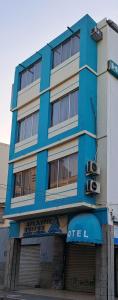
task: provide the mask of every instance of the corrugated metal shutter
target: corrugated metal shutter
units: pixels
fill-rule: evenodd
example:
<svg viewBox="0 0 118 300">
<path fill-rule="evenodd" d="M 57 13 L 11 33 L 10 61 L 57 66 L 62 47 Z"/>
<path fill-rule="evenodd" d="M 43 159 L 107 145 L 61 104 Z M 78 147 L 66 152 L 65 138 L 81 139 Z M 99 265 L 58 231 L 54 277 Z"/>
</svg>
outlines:
<svg viewBox="0 0 118 300">
<path fill-rule="evenodd" d="M 18 284 L 21 286 L 26 286 L 35 287 L 40 284 L 40 246 L 38 245 L 22 245 L 21 248 L 20 260 L 19 275 L 19 279 Z"/>
<path fill-rule="evenodd" d="M 67 245 L 66 254 L 65 277 L 65 289 L 73 291 L 77 291 L 85 293 L 95 293 L 95 262 L 96 258 L 95 253 L 95 247 L 93 246 L 87 246 L 69 244 Z"/>
</svg>

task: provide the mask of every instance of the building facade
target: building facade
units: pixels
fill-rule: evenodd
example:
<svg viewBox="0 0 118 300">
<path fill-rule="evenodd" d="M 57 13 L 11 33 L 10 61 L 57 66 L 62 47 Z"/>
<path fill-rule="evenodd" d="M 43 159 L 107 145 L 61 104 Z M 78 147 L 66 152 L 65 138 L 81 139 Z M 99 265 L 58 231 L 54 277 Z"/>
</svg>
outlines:
<svg viewBox="0 0 118 300">
<path fill-rule="evenodd" d="M 7 254 L 7 248 L 9 235 L 8 232 L 9 223 L 8 220 L 3 218 L 5 207 L 6 195 L 7 185 L 7 181 L 8 163 L 9 149 L 9 145 L 2 143 L 0 143 L 0 287 L 2 287 L 4 286 L 5 274 L 5 269 Z"/>
<path fill-rule="evenodd" d="M 6 287 L 13 288 L 20 286 L 63 289 L 94 294 L 96 299 L 114 299 L 114 268 L 115 270 L 115 289 L 117 294 L 118 285 L 117 266 L 118 262 L 117 245 L 117 225 L 118 219 L 117 196 L 117 177 L 116 173 L 118 161 L 116 161 L 118 144 L 116 135 L 117 117 L 118 55 L 117 51 L 118 43 L 117 25 L 109 20 L 105 19 L 97 24 L 90 16 L 86 15 L 74 25 L 22 63 L 16 67 L 11 103 L 12 119 L 11 141 L 10 145 L 9 164 L 5 217 L 11 219 L 10 226 L 10 240 L 9 244 L 10 254 L 8 261 L 6 276 Z M 115 254 L 115 269 L 114 266 L 114 252 Z"/>
</svg>

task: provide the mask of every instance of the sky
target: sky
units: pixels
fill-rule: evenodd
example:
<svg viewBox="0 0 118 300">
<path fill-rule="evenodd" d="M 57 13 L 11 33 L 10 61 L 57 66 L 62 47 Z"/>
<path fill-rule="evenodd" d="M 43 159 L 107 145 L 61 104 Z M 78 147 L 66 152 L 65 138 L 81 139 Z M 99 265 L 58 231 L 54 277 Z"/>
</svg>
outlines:
<svg viewBox="0 0 118 300">
<path fill-rule="evenodd" d="M 16 66 L 34 53 L 61 33 L 66 30 L 67 26 L 70 26 L 77 22 L 80 18 L 86 14 L 88 14 L 97 22 L 106 17 L 112 19 L 118 24 L 118 0 L 81 0 L 83 1 L 75 0 L 0 0 L 0 142 L 6 143 L 10 143 L 11 122 L 12 114 L 10 111 L 11 89 L 14 78 L 14 72 Z"/>
</svg>

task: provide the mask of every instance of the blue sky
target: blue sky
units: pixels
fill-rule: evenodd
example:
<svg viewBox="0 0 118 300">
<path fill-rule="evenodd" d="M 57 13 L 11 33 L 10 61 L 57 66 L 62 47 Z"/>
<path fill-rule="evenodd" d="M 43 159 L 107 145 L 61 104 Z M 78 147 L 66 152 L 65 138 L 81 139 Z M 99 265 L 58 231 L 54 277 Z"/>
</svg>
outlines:
<svg viewBox="0 0 118 300">
<path fill-rule="evenodd" d="M 22 0 L 0 0 L 0 65 L 0 134 L 0 142 L 10 143 L 11 117 L 11 113 L 9 110 L 10 105 L 11 89 L 12 82 L 13 82 L 15 66 L 31 55 L 66 29 L 66 27 L 71 25 L 76 22 L 84 15 L 88 13 L 98 22 L 105 17 L 113 19 L 118 24 L 118 0 L 114 0 L 110 1 L 106 0 L 85 0 L 81 1 L 77 0 Z"/>
</svg>

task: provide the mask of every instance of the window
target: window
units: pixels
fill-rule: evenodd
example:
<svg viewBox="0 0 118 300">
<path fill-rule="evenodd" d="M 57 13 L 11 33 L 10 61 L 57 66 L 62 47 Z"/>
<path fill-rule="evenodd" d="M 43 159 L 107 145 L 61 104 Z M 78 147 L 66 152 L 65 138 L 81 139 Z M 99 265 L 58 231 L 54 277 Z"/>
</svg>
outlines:
<svg viewBox="0 0 118 300">
<path fill-rule="evenodd" d="M 75 153 L 70 155 L 59 159 L 51 162 L 49 164 L 49 189 L 54 188 L 60 187 L 68 184 L 73 183 L 77 181 L 78 165 L 78 153 Z"/>
<path fill-rule="evenodd" d="M 32 136 L 37 134 L 38 130 L 38 125 L 39 111 L 37 111 L 32 114 L 26 117 L 18 122 L 18 129 L 17 142 L 19 142 L 23 140 L 31 137 Z"/>
<path fill-rule="evenodd" d="M 78 114 L 78 90 L 76 90 L 61 98 L 52 104 L 52 113 L 51 122 L 51 126 L 53 126 L 57 125 L 57 124 L 69 119 L 70 118 L 71 118 Z"/>
<path fill-rule="evenodd" d="M 14 197 L 24 196 L 25 195 L 30 194 L 35 192 L 35 183 L 36 173 L 36 169 L 34 166 L 33 168 L 22 171 L 19 172 L 15 174 L 14 189 Z"/>
<path fill-rule="evenodd" d="M 54 68 L 61 63 L 70 57 L 78 52 L 79 52 L 80 44 L 79 37 L 79 33 L 75 34 L 77 35 L 74 35 L 70 38 L 65 41 L 53 50 L 53 68 Z"/>
<path fill-rule="evenodd" d="M 26 86 L 30 84 L 39 78 L 40 78 L 41 72 L 41 60 L 36 62 L 33 65 L 27 68 L 23 71 L 21 72 L 20 81 L 20 90 L 21 90 L 26 87 Z"/>
</svg>

